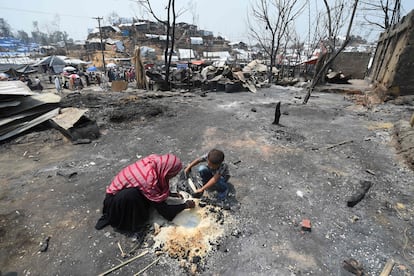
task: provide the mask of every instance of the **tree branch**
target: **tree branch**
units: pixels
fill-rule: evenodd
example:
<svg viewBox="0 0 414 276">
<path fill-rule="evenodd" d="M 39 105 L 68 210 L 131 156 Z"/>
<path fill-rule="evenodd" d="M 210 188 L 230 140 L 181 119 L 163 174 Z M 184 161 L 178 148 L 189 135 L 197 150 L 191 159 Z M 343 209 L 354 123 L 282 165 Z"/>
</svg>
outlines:
<svg viewBox="0 0 414 276">
<path fill-rule="evenodd" d="M 321 69 L 317 72 L 316 71 L 315 77 L 314 77 L 306 95 L 304 99 L 303 104 L 307 103 L 310 97 L 311 93 L 313 89 L 319 81 L 322 76 L 322 75 L 326 70 L 339 54 L 348 44 L 350 40 L 350 33 L 357 8 L 359 0 L 355 0 L 354 3 L 351 17 L 349 22 L 345 40 L 339 49 L 331 56 L 328 59 L 323 65 Z"/>
</svg>

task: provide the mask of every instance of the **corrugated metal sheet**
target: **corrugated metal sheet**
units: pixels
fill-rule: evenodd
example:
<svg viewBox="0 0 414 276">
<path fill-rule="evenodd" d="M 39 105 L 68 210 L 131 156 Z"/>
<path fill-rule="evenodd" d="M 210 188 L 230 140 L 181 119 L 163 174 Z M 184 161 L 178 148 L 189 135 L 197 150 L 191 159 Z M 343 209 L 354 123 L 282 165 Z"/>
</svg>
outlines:
<svg viewBox="0 0 414 276">
<path fill-rule="evenodd" d="M 20 81 L 3 81 L 1 82 L 0 83 L 0 95 L 21 95 L 25 96 L 37 94 L 33 92 L 22 82 Z"/>
<path fill-rule="evenodd" d="M 36 93 L 30 90 L 25 84 L 20 81 L 2 81 L 0 84 L 0 141 L 10 138 L 23 132 L 56 116 L 59 112 L 59 104 L 61 97 L 52 93 Z"/>
</svg>

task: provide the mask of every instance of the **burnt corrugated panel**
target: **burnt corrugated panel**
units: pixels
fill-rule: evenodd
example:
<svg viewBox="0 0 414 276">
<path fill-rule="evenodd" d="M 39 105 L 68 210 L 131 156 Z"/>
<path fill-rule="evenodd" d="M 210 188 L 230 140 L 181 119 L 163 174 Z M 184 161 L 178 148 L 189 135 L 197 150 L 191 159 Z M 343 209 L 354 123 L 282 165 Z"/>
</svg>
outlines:
<svg viewBox="0 0 414 276">
<path fill-rule="evenodd" d="M 61 97 L 52 93 L 37 93 L 32 91 L 23 83 L 19 81 L 4 81 L 0 83 L 0 141 L 10 138 L 25 131 L 50 119 L 57 115 L 59 112 L 59 105 Z"/>
<path fill-rule="evenodd" d="M 22 82 L 20 81 L 0 81 L 0 95 L 32 95 L 36 94 L 35 92 L 31 91 L 29 87 Z"/>
<path fill-rule="evenodd" d="M 14 127 L 16 128 L 10 128 L 10 130 L 0 136 L 0 141 L 10 138 L 29 129 L 46 121 L 52 118 L 58 114 L 59 114 L 59 109 L 61 108 L 56 108 L 48 112 L 34 118 L 29 121 L 21 122 Z"/>
</svg>

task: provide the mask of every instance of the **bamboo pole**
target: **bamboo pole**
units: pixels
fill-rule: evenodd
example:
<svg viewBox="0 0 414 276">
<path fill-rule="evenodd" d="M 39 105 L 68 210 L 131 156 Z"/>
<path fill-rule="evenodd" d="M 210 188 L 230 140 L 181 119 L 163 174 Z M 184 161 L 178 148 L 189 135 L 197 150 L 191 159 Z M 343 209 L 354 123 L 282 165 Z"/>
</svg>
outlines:
<svg viewBox="0 0 414 276">
<path fill-rule="evenodd" d="M 135 260 L 147 254 L 148 252 L 148 250 L 141 253 L 141 254 L 134 257 L 114 267 L 98 275 L 99 276 L 104 276 L 118 269 Z"/>
<path fill-rule="evenodd" d="M 155 264 L 160 260 L 160 257 L 158 258 L 147 266 L 138 272 L 139 273 L 134 274 L 134 276 L 137 276 L 144 272 L 150 267 Z"/>
<path fill-rule="evenodd" d="M 392 270 L 395 263 L 394 260 L 390 259 L 389 259 L 385 265 L 380 275 L 381 276 L 389 276 Z"/>
</svg>

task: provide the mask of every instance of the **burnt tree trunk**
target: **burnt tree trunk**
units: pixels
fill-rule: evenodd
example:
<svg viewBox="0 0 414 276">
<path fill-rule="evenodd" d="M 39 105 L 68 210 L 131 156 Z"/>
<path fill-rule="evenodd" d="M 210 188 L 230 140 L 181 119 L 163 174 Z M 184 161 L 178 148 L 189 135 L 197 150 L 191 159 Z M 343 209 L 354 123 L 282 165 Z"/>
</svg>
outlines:
<svg viewBox="0 0 414 276">
<path fill-rule="evenodd" d="M 281 102 L 278 102 L 275 109 L 275 115 L 274 120 L 272 124 L 279 125 L 279 122 L 281 114 L 280 110 Z"/>
<path fill-rule="evenodd" d="M 169 50 L 172 51 L 172 49 L 170 49 L 170 34 L 171 28 L 170 19 L 171 1 L 173 0 L 169 0 L 167 8 L 167 20 L 164 24 L 166 25 L 166 47 L 164 53 L 165 73 L 165 80 L 168 87 L 170 90 L 170 67 L 171 65 L 169 57 Z"/>
</svg>

